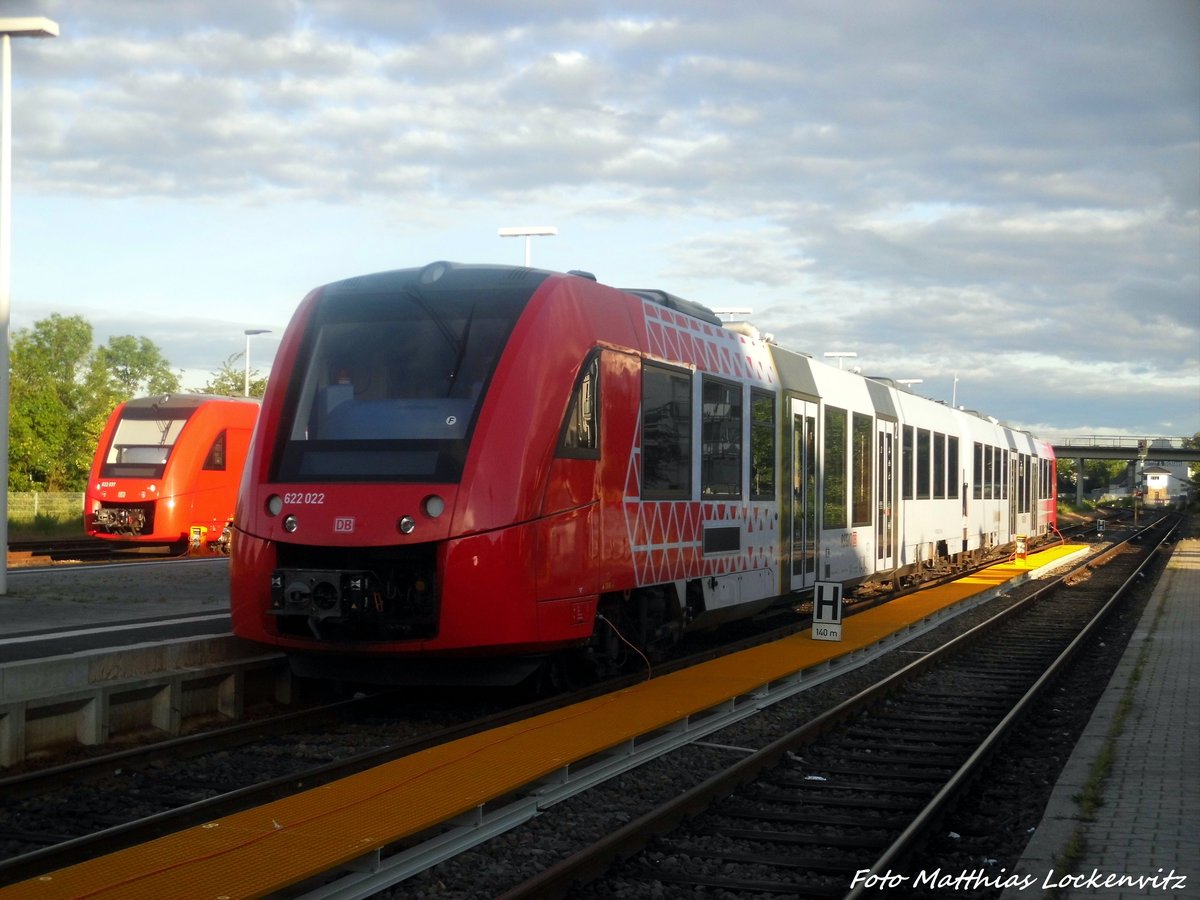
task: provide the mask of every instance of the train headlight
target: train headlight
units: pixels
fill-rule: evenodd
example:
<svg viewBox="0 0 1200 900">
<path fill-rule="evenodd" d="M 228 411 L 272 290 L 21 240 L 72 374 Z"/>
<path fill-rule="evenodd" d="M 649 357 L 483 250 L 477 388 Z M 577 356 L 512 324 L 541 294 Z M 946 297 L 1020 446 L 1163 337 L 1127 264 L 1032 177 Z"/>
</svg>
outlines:
<svg viewBox="0 0 1200 900">
<path fill-rule="evenodd" d="M 427 496 L 423 502 L 423 508 L 426 515 L 431 518 L 437 518 L 445 511 L 445 502 L 443 498 L 436 494 Z"/>
<path fill-rule="evenodd" d="M 398 521 L 398 528 L 401 533 L 407 535 L 412 533 L 416 526 L 415 520 L 410 516 L 405 515 Z"/>
<path fill-rule="evenodd" d="M 283 507 L 283 501 L 281 495 L 273 494 L 267 498 L 266 509 L 269 515 L 274 516 L 278 515 L 281 511 Z"/>
<path fill-rule="evenodd" d="M 285 517 L 282 524 L 285 531 L 289 533 L 293 533 L 297 531 L 298 527 L 298 521 L 294 515 L 290 515 Z"/>
</svg>

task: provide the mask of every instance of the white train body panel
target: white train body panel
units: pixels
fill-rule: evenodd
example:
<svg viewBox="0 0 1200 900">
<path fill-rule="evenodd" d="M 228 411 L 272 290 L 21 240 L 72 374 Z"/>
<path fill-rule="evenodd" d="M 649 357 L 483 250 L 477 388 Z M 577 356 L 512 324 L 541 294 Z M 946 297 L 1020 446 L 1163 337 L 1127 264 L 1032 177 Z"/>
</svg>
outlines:
<svg viewBox="0 0 1200 900">
<path fill-rule="evenodd" d="M 849 583 L 911 571 L 916 567 L 1013 542 L 1016 537 L 1044 534 L 1054 522 L 1053 453 L 1049 445 L 982 416 L 918 396 L 888 380 L 867 378 L 773 346 L 782 392 L 782 457 L 791 459 L 792 490 L 781 505 L 784 589 L 803 590 L 819 580 Z M 812 560 L 798 567 L 798 557 Z"/>
</svg>

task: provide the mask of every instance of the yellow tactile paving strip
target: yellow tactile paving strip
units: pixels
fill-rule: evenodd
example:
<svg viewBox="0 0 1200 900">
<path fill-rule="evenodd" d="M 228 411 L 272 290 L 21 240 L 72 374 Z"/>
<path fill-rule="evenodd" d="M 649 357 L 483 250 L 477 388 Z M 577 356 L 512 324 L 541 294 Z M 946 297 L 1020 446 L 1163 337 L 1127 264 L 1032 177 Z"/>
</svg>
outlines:
<svg viewBox="0 0 1200 900">
<path fill-rule="evenodd" d="M 163 897 L 226 898 L 260 896 L 326 871 L 504 795 L 576 761 L 781 678 L 875 642 L 947 606 L 1054 562 L 1082 548 L 1063 544 L 946 586 L 924 591 L 844 620 L 841 642 L 815 641 L 803 634 L 729 656 L 686 671 L 650 680 L 621 692 L 455 741 L 272 803 L 1 889 L 0 898 L 109 898 L 158 900 Z"/>
</svg>

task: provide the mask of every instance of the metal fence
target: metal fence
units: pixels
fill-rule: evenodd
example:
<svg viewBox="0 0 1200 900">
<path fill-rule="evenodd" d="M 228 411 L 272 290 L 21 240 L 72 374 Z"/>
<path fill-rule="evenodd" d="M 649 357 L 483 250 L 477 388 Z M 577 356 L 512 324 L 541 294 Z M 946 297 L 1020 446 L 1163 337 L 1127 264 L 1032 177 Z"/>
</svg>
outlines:
<svg viewBox="0 0 1200 900">
<path fill-rule="evenodd" d="M 66 520 L 83 517 L 84 492 L 8 492 L 8 518 L 14 521 L 33 521 L 40 517 L 47 517 L 60 520 Z"/>
</svg>

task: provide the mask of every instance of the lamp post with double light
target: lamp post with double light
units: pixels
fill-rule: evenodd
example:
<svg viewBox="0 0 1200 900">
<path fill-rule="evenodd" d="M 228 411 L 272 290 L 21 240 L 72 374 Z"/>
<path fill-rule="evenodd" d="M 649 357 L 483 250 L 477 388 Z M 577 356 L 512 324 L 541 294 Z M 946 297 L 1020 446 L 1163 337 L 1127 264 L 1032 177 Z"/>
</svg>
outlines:
<svg viewBox="0 0 1200 900">
<path fill-rule="evenodd" d="M 531 264 L 531 236 L 554 236 L 558 234 L 558 229 L 554 226 L 521 226 L 519 227 L 504 227 L 497 229 L 500 237 L 525 237 L 524 254 L 524 265 L 529 268 Z"/>
<path fill-rule="evenodd" d="M 838 359 L 839 369 L 843 368 L 844 359 L 852 359 L 857 358 L 857 353 L 852 351 L 831 351 L 829 352 L 824 352 L 823 356 L 827 358 L 834 358 Z"/>
</svg>

